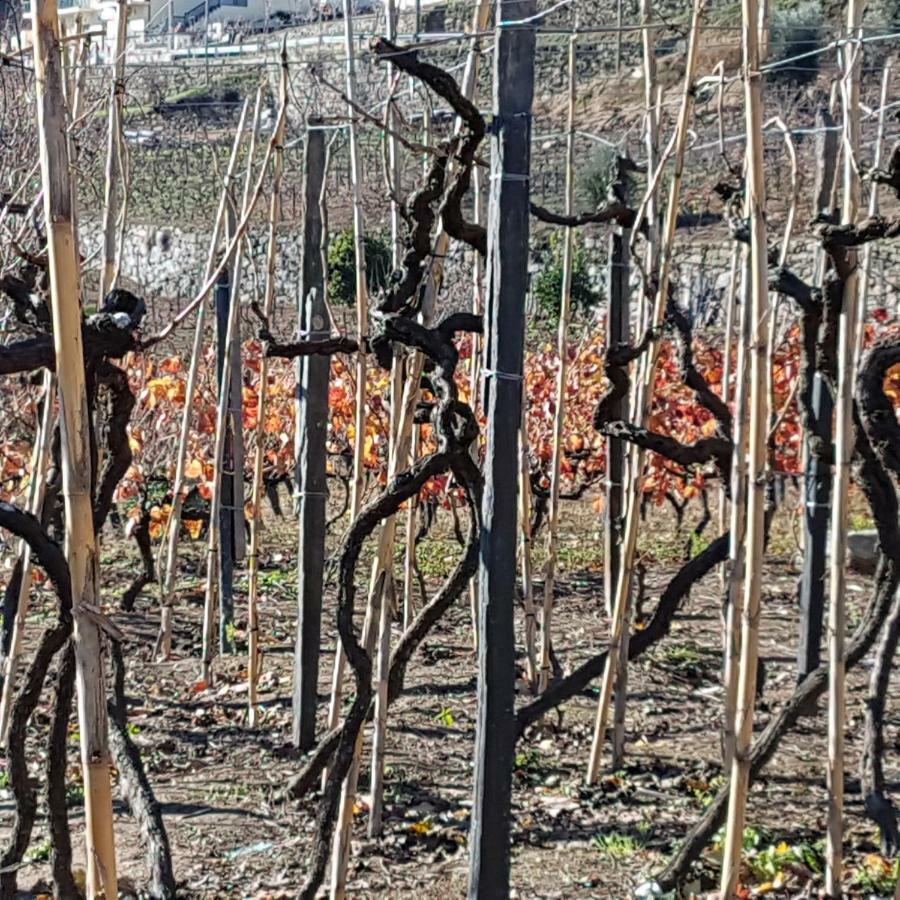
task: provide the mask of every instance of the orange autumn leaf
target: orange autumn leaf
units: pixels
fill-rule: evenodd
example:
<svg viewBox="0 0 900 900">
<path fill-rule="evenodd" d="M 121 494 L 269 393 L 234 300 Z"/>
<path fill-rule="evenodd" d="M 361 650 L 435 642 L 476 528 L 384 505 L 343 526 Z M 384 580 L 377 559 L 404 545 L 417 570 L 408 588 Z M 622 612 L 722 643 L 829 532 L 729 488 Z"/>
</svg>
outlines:
<svg viewBox="0 0 900 900">
<path fill-rule="evenodd" d="M 203 473 L 203 464 L 200 459 L 194 458 L 186 465 L 184 472 L 185 477 L 194 479 L 202 477 Z"/>
</svg>

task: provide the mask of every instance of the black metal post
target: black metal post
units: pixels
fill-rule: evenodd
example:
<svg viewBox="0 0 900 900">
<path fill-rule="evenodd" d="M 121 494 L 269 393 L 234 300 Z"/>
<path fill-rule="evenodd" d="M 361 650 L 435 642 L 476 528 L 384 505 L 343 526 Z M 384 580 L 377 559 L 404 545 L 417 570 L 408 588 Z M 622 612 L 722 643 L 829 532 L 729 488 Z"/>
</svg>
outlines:
<svg viewBox="0 0 900 900">
<path fill-rule="evenodd" d="M 533 96 L 535 33 L 532 24 L 524 21 L 535 13 L 535 0 L 500 0 L 495 50 L 491 183 L 488 234 L 489 303 L 484 374 L 491 384 L 487 396 L 487 437 L 479 593 L 478 707 L 475 756 L 474 795 L 469 840 L 470 856 L 469 898 L 504 900 L 509 896 L 511 781 L 515 747 L 514 706 L 515 652 L 514 623 L 517 535 L 517 458 L 519 425 L 521 417 L 524 334 L 524 307 L 528 284 L 531 111 Z"/>
</svg>

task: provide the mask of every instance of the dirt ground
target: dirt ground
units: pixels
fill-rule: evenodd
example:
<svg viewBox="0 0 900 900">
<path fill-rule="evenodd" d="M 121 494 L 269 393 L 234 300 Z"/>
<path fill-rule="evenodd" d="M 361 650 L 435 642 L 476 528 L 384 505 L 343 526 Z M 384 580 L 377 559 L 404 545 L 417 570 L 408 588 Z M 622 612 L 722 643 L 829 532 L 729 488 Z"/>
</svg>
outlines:
<svg viewBox="0 0 900 900">
<path fill-rule="evenodd" d="M 295 528 L 284 520 L 269 522 L 262 572 L 263 718 L 256 731 L 246 725 L 245 655 L 217 659 L 215 687 L 198 691 L 202 587 L 197 571 L 201 547 L 186 548 L 173 661 L 154 664 L 151 657 L 158 620 L 155 587 L 145 590 L 134 613 L 115 615 L 129 637 L 127 686 L 130 722 L 165 817 L 183 897 L 294 897 L 304 877 L 318 795 L 287 806 L 275 797 L 302 764 L 290 748 L 290 671 L 295 611 Z M 668 637 L 631 666 L 626 765 L 590 788 L 583 785 L 598 685 L 566 705 L 561 728 L 556 714 L 520 742 L 514 779 L 513 896 L 524 898 L 628 897 L 662 865 L 721 784 L 719 742 L 720 593 L 717 575 L 695 588 Z M 373 840 L 365 837 L 368 770 L 362 772 L 348 890 L 349 897 L 444 898 L 465 896 L 475 714 L 475 670 L 468 605 L 465 597 L 435 628 L 409 667 L 404 695 L 390 710 L 384 836 Z M 748 816 L 748 857 L 754 865 L 748 880 L 770 896 L 816 896 L 822 880 L 815 868 L 826 816 L 824 715 L 819 714 L 786 739 L 762 781 L 753 788 Z M 599 523 L 587 502 L 569 521 L 563 540 L 564 571 L 557 588 L 554 649 L 567 672 L 602 647 L 605 639 Z M 790 528 L 783 524 L 766 566 L 761 655 L 766 667 L 765 693 L 758 707 L 757 727 L 762 727 L 795 683 L 796 571 Z M 877 857 L 877 831 L 863 816 L 856 777 L 869 660 L 848 679 L 848 895 L 879 896 L 888 886 Z M 677 566 L 671 518 L 661 509 L 644 529 L 647 611 Z M 138 831 L 126 808 L 118 806 L 116 822 L 124 890 L 139 890 L 148 880 Z M 105 595 L 110 604 L 138 569 L 133 546 L 108 534 L 103 547 Z M 19 889 L 40 893 L 48 878 L 46 821 L 41 810 L 27 865 L 19 872 Z M 74 722 L 70 746 L 70 808 L 76 864 L 83 865 L 83 813 Z M 451 536 L 422 547 L 430 590 L 458 552 Z M 333 584 L 324 621 L 320 698 L 324 721 L 335 635 Z M 889 783 L 896 783 L 900 722 L 895 701 L 889 705 L 886 750 Z M 29 749 L 36 776 L 42 775 L 48 708 L 42 704 Z M 851 626 L 870 594 L 871 580 L 854 574 L 847 585 Z M 30 622 L 32 639 L 53 612 L 51 597 L 43 589 Z M 689 888 L 708 890 L 714 885 L 715 847 L 711 847 L 699 880 Z M 0 839 L 6 840 L 12 817 L 11 796 L 0 788 Z M 238 583 L 238 643 L 244 650 L 245 574 Z M 781 864 L 803 855 L 807 863 Z"/>
</svg>

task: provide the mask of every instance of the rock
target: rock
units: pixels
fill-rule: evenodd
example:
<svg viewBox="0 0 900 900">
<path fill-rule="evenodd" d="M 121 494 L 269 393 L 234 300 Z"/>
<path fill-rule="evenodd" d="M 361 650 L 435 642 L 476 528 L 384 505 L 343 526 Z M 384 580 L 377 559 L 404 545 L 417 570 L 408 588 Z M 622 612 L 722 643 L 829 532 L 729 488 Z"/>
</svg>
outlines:
<svg viewBox="0 0 900 900">
<path fill-rule="evenodd" d="M 848 566 L 855 571 L 864 574 L 873 574 L 877 565 L 879 544 L 877 531 L 873 529 L 849 532 L 847 542 Z"/>
</svg>

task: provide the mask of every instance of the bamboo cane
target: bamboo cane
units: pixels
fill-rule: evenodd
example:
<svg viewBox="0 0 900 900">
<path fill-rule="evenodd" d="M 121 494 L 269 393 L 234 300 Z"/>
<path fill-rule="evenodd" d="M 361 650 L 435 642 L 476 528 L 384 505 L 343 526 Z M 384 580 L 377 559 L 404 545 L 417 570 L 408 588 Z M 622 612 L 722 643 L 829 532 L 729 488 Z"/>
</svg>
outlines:
<svg viewBox="0 0 900 900">
<path fill-rule="evenodd" d="M 31 547 L 22 540 L 18 549 L 21 571 L 18 598 L 9 651 L 4 661 L 2 695 L 0 699 L 0 745 L 5 745 L 10 713 L 15 694 L 15 688 L 29 603 L 33 571 Z M 56 385 L 53 373 L 48 370 L 44 373 L 43 394 L 43 407 L 32 453 L 27 509 L 33 516 L 40 517 L 46 490 L 46 476 L 50 453 Z"/>
<path fill-rule="evenodd" d="M 653 19 L 652 0 L 640 0 L 645 114 L 645 143 L 648 175 L 656 170 L 660 163 L 659 138 L 662 96 L 661 88 L 657 86 L 657 70 L 655 54 L 655 42 L 658 29 L 651 27 Z M 653 278 L 659 269 L 660 237 L 659 182 L 655 179 L 650 179 L 644 204 L 648 223 L 644 273 L 645 277 Z M 652 311 L 646 284 L 645 290 L 638 292 L 638 333 L 643 334 L 649 324 Z M 638 416 L 639 385 L 644 381 L 645 356 L 639 363 L 639 377 L 635 379 L 631 397 L 633 419 Z M 637 448 L 633 447 L 628 455 L 626 482 L 635 470 Z M 604 598 L 608 616 L 612 616 L 612 597 Z M 636 229 L 631 241 L 638 233 Z"/>
<path fill-rule="evenodd" d="M 214 632 L 218 600 L 220 555 L 231 550 L 221 547 L 219 537 L 219 522 L 222 505 L 222 471 L 230 405 L 232 370 L 230 349 L 234 344 L 239 319 L 242 252 L 239 243 L 234 251 L 232 276 L 230 286 L 231 292 L 225 342 L 225 351 L 218 393 L 213 462 L 214 473 L 212 495 L 210 502 L 207 550 L 207 573 L 203 620 L 203 640 L 201 670 L 201 682 L 212 685 L 212 662 L 215 643 Z M 249 187 L 255 138 L 258 131 L 261 108 L 260 98 L 258 94 L 250 136 L 250 149 L 248 154 L 246 188 L 241 210 L 242 216 L 246 214 L 249 201 Z M 275 146 L 274 134 L 270 146 Z"/>
<path fill-rule="evenodd" d="M 827 774 L 828 806 L 825 889 L 829 897 L 841 896 L 843 823 L 845 698 L 845 643 L 846 621 L 845 598 L 845 562 L 849 508 L 848 497 L 854 441 L 853 408 L 854 362 L 860 335 L 857 331 L 859 280 L 856 249 L 846 252 L 848 273 L 844 281 L 839 323 L 837 384 L 835 394 L 834 490 L 832 499 L 829 574 L 830 591 L 827 628 L 829 659 L 828 714 L 828 755 Z M 841 206 L 843 224 L 855 224 L 860 204 L 860 182 L 857 166 L 860 132 L 859 99 L 860 44 L 849 44 L 842 47 L 844 77 L 842 81 L 843 117 L 843 197 Z M 860 34 L 864 0 L 847 0 L 847 34 L 853 40 Z"/>
<path fill-rule="evenodd" d="M 260 542 L 262 527 L 262 500 L 265 448 L 265 434 L 266 396 L 268 385 L 268 359 L 263 352 L 260 359 L 256 436 L 251 503 L 253 512 L 248 559 L 248 722 L 251 728 L 258 725 L 258 684 L 261 660 L 259 646 L 258 594 L 258 575 Z M 275 273 L 277 250 L 277 230 L 281 217 L 281 187 L 284 157 L 283 152 L 286 121 L 282 120 L 275 135 L 276 151 L 273 166 L 272 194 L 270 201 L 268 238 L 263 309 L 266 320 L 270 321 L 274 310 L 275 290 Z M 288 77 L 286 50 L 283 46 L 281 57 L 281 68 L 279 88 L 279 104 L 287 103 Z"/>
<path fill-rule="evenodd" d="M 79 38 L 82 33 L 82 15 L 77 15 L 73 24 L 74 35 L 67 38 L 72 44 L 66 57 L 66 97 L 69 107 L 68 149 L 70 162 L 73 166 L 77 165 L 79 148 L 74 134 L 73 123 L 80 119 L 84 101 L 84 92 L 87 70 L 87 52 L 90 41 L 90 35 Z M 79 206 L 78 197 L 78 179 L 71 179 L 73 217 L 72 222 L 75 245 L 80 248 L 78 213 Z M 98 447 L 98 458 L 95 463 L 99 471 L 101 463 Z"/>
<path fill-rule="evenodd" d="M 173 598 L 177 566 L 187 449 L 194 412 L 193 402 L 202 354 L 206 314 L 206 304 L 202 302 L 198 309 L 185 393 L 185 399 L 175 460 L 172 508 L 167 524 L 166 538 L 162 544 L 166 549 L 165 565 L 160 567 L 163 572 L 161 590 L 161 617 L 160 632 L 156 643 L 155 656 L 166 660 L 171 654 L 173 623 Z M 232 186 L 249 103 L 247 99 L 242 108 L 223 182 L 223 186 L 209 247 L 204 278 L 206 283 L 215 266 L 215 257 L 224 226 L 229 194 Z"/>
<path fill-rule="evenodd" d="M 645 138 L 648 172 L 652 172 L 658 166 L 661 93 L 656 84 L 655 37 L 656 30 L 650 27 L 653 19 L 651 0 L 642 0 L 641 8 L 644 90 L 645 96 Z M 621 765 L 624 758 L 625 738 L 625 722 L 627 702 L 628 652 L 632 614 L 632 592 L 630 585 L 618 644 L 613 718 L 612 765 Z M 649 185 L 645 202 L 648 225 L 644 267 L 644 275 L 652 278 L 658 270 L 660 249 L 658 188 L 658 180 L 654 179 Z M 604 585 L 604 598 L 608 616 L 612 616 L 613 597 L 617 588 L 616 578 L 621 577 L 622 561 L 618 561 L 619 572 L 609 570 L 613 563 L 611 556 L 603 562 L 608 573 Z M 622 493 L 627 497 L 629 480 L 639 465 L 638 448 L 632 446 L 627 454 L 622 473 Z M 637 319 L 639 333 L 643 333 L 649 323 L 651 312 L 647 290 L 639 292 Z M 633 419 L 638 415 L 639 387 L 642 383 L 648 360 L 644 356 L 638 366 L 639 374 L 634 383 L 630 398 Z M 615 537 L 610 533 L 606 546 L 612 547 Z"/>
<path fill-rule="evenodd" d="M 747 189 L 746 202 L 750 225 L 751 246 L 748 271 L 751 297 L 752 340 L 748 350 L 751 360 L 747 523 L 746 528 L 746 572 L 741 620 L 741 644 L 734 749 L 731 768 L 729 802 L 721 881 L 721 896 L 730 899 L 734 894 L 738 881 L 749 776 L 749 752 L 752 736 L 757 673 L 761 585 L 764 550 L 764 525 L 769 417 L 769 396 L 766 375 L 769 364 L 767 353 L 769 323 L 768 308 L 768 270 L 765 207 L 762 76 L 759 70 L 760 48 L 758 25 L 758 8 L 756 0 L 743 0 L 744 87 L 747 141 Z"/>
<path fill-rule="evenodd" d="M 361 506 L 364 474 L 364 451 L 366 416 L 366 380 L 367 366 L 365 346 L 368 335 L 368 304 L 364 244 L 364 224 L 361 189 L 362 175 L 357 133 L 355 105 L 356 83 L 355 50 L 350 0 L 344 0 L 346 75 L 346 96 L 348 100 L 351 192 L 355 269 L 356 328 L 360 351 L 355 358 L 355 374 L 356 390 L 354 420 L 353 465 L 351 480 L 350 517 L 355 518 Z M 342 647 L 338 640 L 332 677 L 332 687 L 328 713 L 327 726 L 329 731 L 338 725 L 346 660 Z M 327 775 L 327 768 L 323 773 L 323 785 Z"/>
<path fill-rule="evenodd" d="M 351 194 L 352 203 L 355 271 L 356 330 L 361 352 L 355 357 L 356 398 L 354 424 L 353 467 L 350 510 L 352 518 L 358 513 L 362 500 L 364 469 L 363 455 L 364 451 L 366 416 L 366 355 L 364 345 L 368 335 L 368 303 L 364 241 L 365 236 L 362 200 L 362 169 L 354 109 L 356 88 L 355 46 L 353 36 L 352 13 L 350 0 L 344 0 L 346 71 L 346 91 L 348 99 Z"/>
<path fill-rule="evenodd" d="M 65 103 L 70 112 L 70 121 L 75 119 L 73 112 L 75 84 L 74 79 L 75 60 L 77 59 L 78 45 L 73 43 L 72 36 L 81 31 L 80 14 L 70 25 L 68 30 L 64 22 L 60 22 L 61 36 L 61 44 L 65 49 L 62 58 L 64 69 L 64 75 L 62 84 Z"/>
<path fill-rule="evenodd" d="M 566 228 L 564 235 L 561 294 L 558 330 L 558 364 L 553 432 L 550 492 L 547 517 L 548 541 L 548 555 L 546 564 L 541 626 L 541 648 L 539 682 L 539 693 L 545 691 L 549 682 L 550 672 L 551 628 L 555 579 L 558 555 L 558 539 L 561 469 L 564 447 L 564 431 L 568 369 L 568 334 L 571 311 L 571 292 L 574 246 L 574 228 Z M 570 217 L 574 211 L 575 177 L 574 165 L 575 147 L 575 117 L 577 82 L 577 33 L 573 33 L 569 41 L 568 70 L 568 109 L 565 184 L 565 213 Z"/>
<path fill-rule="evenodd" d="M 113 80 L 110 96 L 102 229 L 103 239 L 103 258 L 99 285 L 98 307 L 109 290 L 114 287 L 117 267 L 118 229 L 120 206 L 120 195 L 122 140 L 122 117 L 125 89 L 124 77 L 128 12 L 126 0 L 116 0 L 116 34 L 112 72 Z"/>
<path fill-rule="evenodd" d="M 413 581 L 417 565 L 416 552 L 416 516 L 417 504 L 413 497 L 408 503 L 407 516 L 405 525 L 404 548 L 404 590 L 403 613 L 403 625 L 404 631 L 409 627 L 415 617 Z M 420 437 L 419 430 L 414 430 L 409 459 L 410 466 L 414 465 L 419 455 Z M 426 601 L 424 596 L 421 600 L 423 605 Z"/>
<path fill-rule="evenodd" d="M 391 627 L 395 600 L 393 565 L 397 521 L 394 515 L 383 523 L 380 533 L 378 552 L 373 565 L 372 590 L 377 591 L 379 583 L 383 585 L 380 598 L 370 597 L 373 617 L 379 601 L 377 649 L 375 664 L 375 687 L 370 790 L 371 797 L 368 830 L 369 837 L 378 837 L 382 829 L 383 797 Z M 392 359 L 391 384 L 389 467 L 393 469 L 392 478 L 400 469 L 401 462 L 409 457 L 413 422 L 402 421 L 404 359 L 397 353 Z M 389 129 L 387 136 L 391 205 L 392 270 L 396 271 L 401 265 L 400 209 L 397 199 L 400 189 L 400 164 L 399 149 L 395 134 L 396 124 L 390 99 L 386 118 Z M 396 41 L 396 10 L 393 0 L 388 0 L 386 7 L 386 20 L 388 40 Z M 388 74 L 389 97 L 392 76 Z"/>
<path fill-rule="evenodd" d="M 343 785 L 338 818 L 338 826 L 335 830 L 332 853 L 331 898 L 343 898 L 345 891 L 347 865 L 349 861 L 349 835 L 362 747 L 362 732 L 356 748 L 353 764 Z M 418 387 L 424 362 L 421 353 L 414 353 L 410 362 L 399 420 L 396 430 L 396 446 L 390 458 L 394 466 L 409 455 L 414 409 L 418 394 Z M 380 561 L 385 559 L 388 547 L 393 548 L 396 520 L 393 516 L 382 528 L 364 625 L 364 642 L 374 644 L 374 634 L 375 622 L 380 619 L 378 603 L 383 603 L 383 594 L 389 575 Z M 347 95 L 351 102 L 351 168 L 353 164 L 353 93 L 351 89 L 352 57 L 352 32 L 348 13 L 345 9 L 345 34 L 347 38 L 348 73 Z M 329 719 L 330 728 L 332 715 L 336 726 L 340 694 L 338 678 L 339 669 L 336 662 Z M 468 97 L 474 89 L 474 75 L 468 76 L 476 68 L 474 48 L 469 55 L 463 89 Z M 423 306 L 423 315 L 427 318 L 435 306 L 427 288 Z M 373 758 L 373 768 L 383 764 L 383 754 Z M 475 18 L 486 4 L 482 1 Z M 338 657 L 343 661 L 342 652 Z"/>
<path fill-rule="evenodd" d="M 725 689 L 722 741 L 723 770 L 730 771 L 734 756 L 734 728 L 737 705 L 737 677 L 741 646 L 741 611 L 743 607 L 744 563 L 744 538 L 747 522 L 747 441 L 750 383 L 747 373 L 747 349 L 750 345 L 752 323 L 750 316 L 750 255 L 744 251 L 739 254 L 741 261 L 741 313 L 738 327 L 737 360 L 735 373 L 733 450 L 731 456 L 731 501 L 729 512 L 728 575 L 726 585 L 728 592 L 725 615 L 724 645 L 722 679 Z"/>
<path fill-rule="evenodd" d="M 145 349 L 155 345 L 169 337 L 206 299 L 226 268 L 232 255 L 243 241 L 257 203 L 262 193 L 270 161 L 274 152 L 274 142 L 270 140 L 259 170 L 258 176 L 245 209 L 227 245 L 220 261 L 192 298 L 172 319 L 169 323 L 158 332 L 143 341 L 142 346 Z M 287 107 L 282 105 L 273 127 L 277 130 L 280 120 L 286 116 Z"/>
<path fill-rule="evenodd" d="M 422 306 L 423 311 L 433 310 L 444 259 L 450 239 L 442 229 L 436 243 Z M 343 678 L 346 660 L 339 646 L 336 655 L 327 723 L 329 730 L 337 726 L 340 716 L 340 706 Z M 345 48 L 347 52 L 347 66 L 348 78 L 346 95 L 350 99 L 351 175 L 354 164 L 354 125 L 353 92 L 350 87 L 354 70 L 352 58 L 352 26 L 345 15 Z M 479 54 L 477 39 L 468 54 L 462 87 L 463 94 L 471 99 L 475 84 Z M 489 0 L 480 0 L 475 16 L 477 35 L 483 30 L 487 23 L 491 8 Z M 422 369 L 423 361 L 420 353 L 414 353 L 407 376 L 408 385 L 413 379 L 417 386 Z M 455 128 L 458 133 L 462 126 L 461 120 L 457 117 Z M 357 510 L 353 505 L 353 494 L 351 494 L 351 515 L 355 515 Z M 360 275 L 360 267 L 357 261 L 357 283 Z M 359 332 L 362 336 L 365 323 L 364 318 Z M 323 773 L 323 785 L 327 777 L 327 768 Z M 359 216 L 361 230 L 362 220 L 360 207 Z M 359 282 L 356 293 L 359 299 Z"/>
<path fill-rule="evenodd" d="M 416 555 L 416 516 L 418 505 L 418 498 L 414 497 L 407 502 L 407 515 L 405 529 L 403 626 L 405 631 L 414 618 L 413 580 L 417 564 Z M 427 104 L 423 111 L 423 143 L 427 146 L 431 146 L 431 109 Z M 410 466 L 414 465 L 419 456 L 421 437 L 419 430 L 414 428 L 409 459 Z M 423 154 L 423 175 L 427 175 L 430 163 L 429 157 Z M 479 212 L 476 208 L 473 217 L 474 221 L 479 221 Z M 478 176 L 477 167 L 473 174 L 473 184 Z M 423 606 L 426 600 L 423 595 L 422 600 Z M 477 198 L 477 184 L 474 189 Z"/>
<path fill-rule="evenodd" d="M 360 729 L 355 745 L 353 761 L 342 786 L 337 822 L 332 846 L 330 900 L 342 900 L 346 895 L 346 879 L 350 849 L 350 829 L 352 821 L 359 776 L 359 766 L 363 751 L 364 731 Z M 372 655 L 376 638 L 377 616 L 367 616 L 363 626 L 362 642 L 368 654 Z M 383 580 L 381 584 L 376 586 L 379 591 L 385 590 Z"/>
<path fill-rule="evenodd" d="M 858 336 L 853 368 L 857 368 L 864 342 L 871 272 L 873 244 L 869 243 L 863 247 L 859 281 L 859 295 L 856 327 Z M 872 169 L 878 169 L 881 164 L 885 129 L 886 111 L 892 68 L 889 60 L 884 69 L 880 97 L 878 122 Z M 871 181 L 867 216 L 872 217 L 877 215 L 879 210 L 878 184 Z"/>
<path fill-rule="evenodd" d="M 85 824 L 88 896 L 118 896 L 110 775 L 110 758 L 100 622 L 104 620 L 93 611 L 99 606 L 99 561 L 93 526 L 91 446 L 91 415 L 85 383 L 79 262 L 73 226 L 74 210 L 69 166 L 66 112 L 62 95 L 62 70 L 56 0 L 37 0 L 35 23 L 36 100 L 50 283 L 53 335 L 60 404 L 62 473 L 65 511 L 65 551 L 70 573 L 76 672 L 77 703 L 84 787 Z"/>
<path fill-rule="evenodd" d="M 481 393 L 480 386 L 481 359 L 482 353 L 478 336 L 473 334 L 469 372 L 470 402 L 473 412 L 477 418 Z M 480 254 L 474 253 L 472 310 L 475 315 L 482 315 L 484 307 L 484 265 Z M 473 200 L 473 221 L 477 224 L 483 224 L 483 204 L 481 172 L 479 166 L 474 166 L 472 174 Z M 479 586 L 477 578 L 471 578 L 469 585 L 469 595 L 474 649 L 477 653 L 479 618 L 478 614 L 479 598 Z M 527 655 L 533 670 L 536 670 L 535 659 L 535 640 L 536 622 L 533 614 L 529 620 L 526 612 L 525 633 Z M 479 451 L 478 442 L 472 441 L 471 452 L 477 464 Z M 528 679 L 533 683 L 534 671 Z"/>
<path fill-rule="evenodd" d="M 655 55 L 655 44 L 657 29 L 652 27 L 653 13 L 651 0 L 641 0 L 640 7 L 642 31 L 642 63 L 644 87 L 645 117 L 644 137 L 646 150 L 648 174 L 656 170 L 659 163 L 659 137 L 662 99 L 662 89 L 657 86 L 657 71 Z M 651 178 L 644 203 L 648 222 L 643 274 L 645 289 L 638 292 L 637 331 L 642 335 L 649 325 L 652 309 L 649 301 L 648 280 L 654 278 L 659 268 L 660 243 L 659 210 L 659 181 Z M 626 696 L 614 707 L 614 731 L 613 756 L 624 746 L 624 721 Z M 634 421 L 639 415 L 639 387 L 643 382 L 647 359 L 643 356 L 638 365 L 638 375 L 634 380 L 630 393 L 631 417 Z M 638 465 L 638 448 L 632 445 L 628 451 L 622 476 L 622 495 L 629 496 L 628 485 Z M 612 618 L 615 587 L 610 580 L 605 585 L 611 589 L 604 591 L 604 603 L 608 617 Z M 616 681 L 627 679 L 627 660 L 616 668 Z M 618 653 L 627 653 L 627 630 L 624 623 Z M 626 609 L 625 623 L 630 618 Z"/>
<path fill-rule="evenodd" d="M 738 668 L 741 652 L 741 624 L 743 601 L 747 491 L 747 458 L 746 449 L 749 426 L 749 370 L 747 359 L 752 334 L 750 261 L 748 253 L 743 251 L 741 266 L 741 310 L 737 351 L 735 397 L 733 416 L 734 426 L 730 489 L 731 497 L 729 521 L 729 551 L 724 643 L 723 680 L 725 692 L 723 708 L 723 771 L 730 771 L 734 757 L 735 735 L 735 721 L 738 692 Z"/>
<path fill-rule="evenodd" d="M 334 835 L 332 857 L 332 897 L 340 898 L 344 894 L 349 853 L 349 841 L 362 749 L 362 730 L 356 746 L 354 761 L 342 787 L 338 825 Z M 383 547 L 393 547 L 396 522 L 394 517 L 391 529 L 386 521 L 381 533 L 378 552 L 373 569 L 373 576 L 363 629 L 363 642 L 371 656 L 376 643 L 376 635 L 386 594 L 393 591 L 392 576 L 389 565 L 381 565 Z M 388 481 L 398 474 L 400 461 L 409 457 L 415 407 L 418 399 L 423 360 L 421 354 L 415 354 L 411 362 L 412 368 L 407 376 L 402 399 L 398 412 L 399 423 L 395 447 L 389 458 Z M 381 702 L 382 731 L 379 753 L 373 755 L 373 770 L 381 765 L 383 778 L 383 729 L 386 723 L 387 696 L 385 679 L 383 685 L 384 695 Z"/>
<path fill-rule="evenodd" d="M 244 483 L 244 448 L 242 402 L 242 367 L 240 314 L 238 311 L 234 332 L 219 355 L 219 365 L 231 367 L 227 417 L 227 426 L 221 469 L 226 478 L 222 491 L 220 510 L 223 514 L 217 522 L 220 528 L 218 561 L 219 640 L 221 653 L 234 653 L 234 564 L 244 560 L 246 549 L 246 533 Z M 254 108 L 254 128 L 251 134 L 245 170 L 241 209 L 246 209 L 249 201 L 257 142 L 257 134 L 262 104 L 262 85 L 257 90 Z M 259 279 L 253 259 L 249 239 L 245 237 L 243 259 L 253 271 L 254 302 L 258 302 Z M 228 276 L 243 278 L 239 249 L 235 254 L 236 267 Z M 228 228 L 232 229 L 236 212 L 229 209 Z M 274 130 L 270 143 L 274 148 L 276 136 Z M 218 318 L 219 308 L 217 301 L 216 310 Z"/>
<path fill-rule="evenodd" d="M 784 266 L 787 261 L 797 207 L 799 182 L 796 150 L 790 130 L 782 119 L 777 116 L 764 123 L 763 131 L 774 125 L 782 131 L 791 167 L 791 192 L 779 259 L 779 266 Z M 774 292 L 769 299 L 769 309 L 770 323 L 768 331 L 767 358 L 773 361 L 779 332 L 778 324 L 782 306 L 782 296 Z M 775 400 L 775 388 L 774 365 L 769 365 L 766 370 L 768 397 L 768 407 L 770 419 L 774 423 L 776 405 Z M 768 29 L 763 27 L 764 18 L 760 20 L 761 47 L 763 48 L 762 35 L 768 33 Z M 769 470 L 774 461 L 774 455 L 769 455 Z M 761 17 L 765 16 L 765 10 L 760 10 Z"/>
<path fill-rule="evenodd" d="M 481 58 L 481 49 L 480 40 L 487 27 L 493 6 L 490 0 L 480 0 L 473 15 L 472 30 L 472 41 L 467 57 L 460 90 L 467 99 L 473 99 Z M 434 245 L 426 282 L 423 308 L 433 308 L 441 285 L 444 265 L 450 243 L 449 235 L 442 228 Z M 463 124 L 461 119 L 457 117 L 454 124 L 454 135 L 458 135 L 461 131 Z M 448 179 L 451 168 L 448 164 Z"/>
<path fill-rule="evenodd" d="M 635 463 L 630 472 L 627 499 L 625 506 L 625 526 L 622 544 L 622 567 L 614 601 L 609 648 L 601 687 L 591 753 L 587 773 L 587 783 L 593 783 L 598 775 L 607 721 L 613 679 L 617 668 L 618 649 L 628 605 L 631 569 L 637 544 L 640 498 L 642 490 L 644 451 L 633 456 Z M 675 164 L 661 245 L 661 261 L 659 283 L 650 323 L 657 329 L 662 325 L 666 309 L 673 248 L 690 119 L 693 107 L 693 81 L 696 69 L 701 15 L 704 0 L 694 0 L 686 67 L 685 80 L 674 143 Z M 647 351 L 649 355 L 640 388 L 640 420 L 643 425 L 648 421 L 661 345 L 656 340 Z"/>
</svg>

